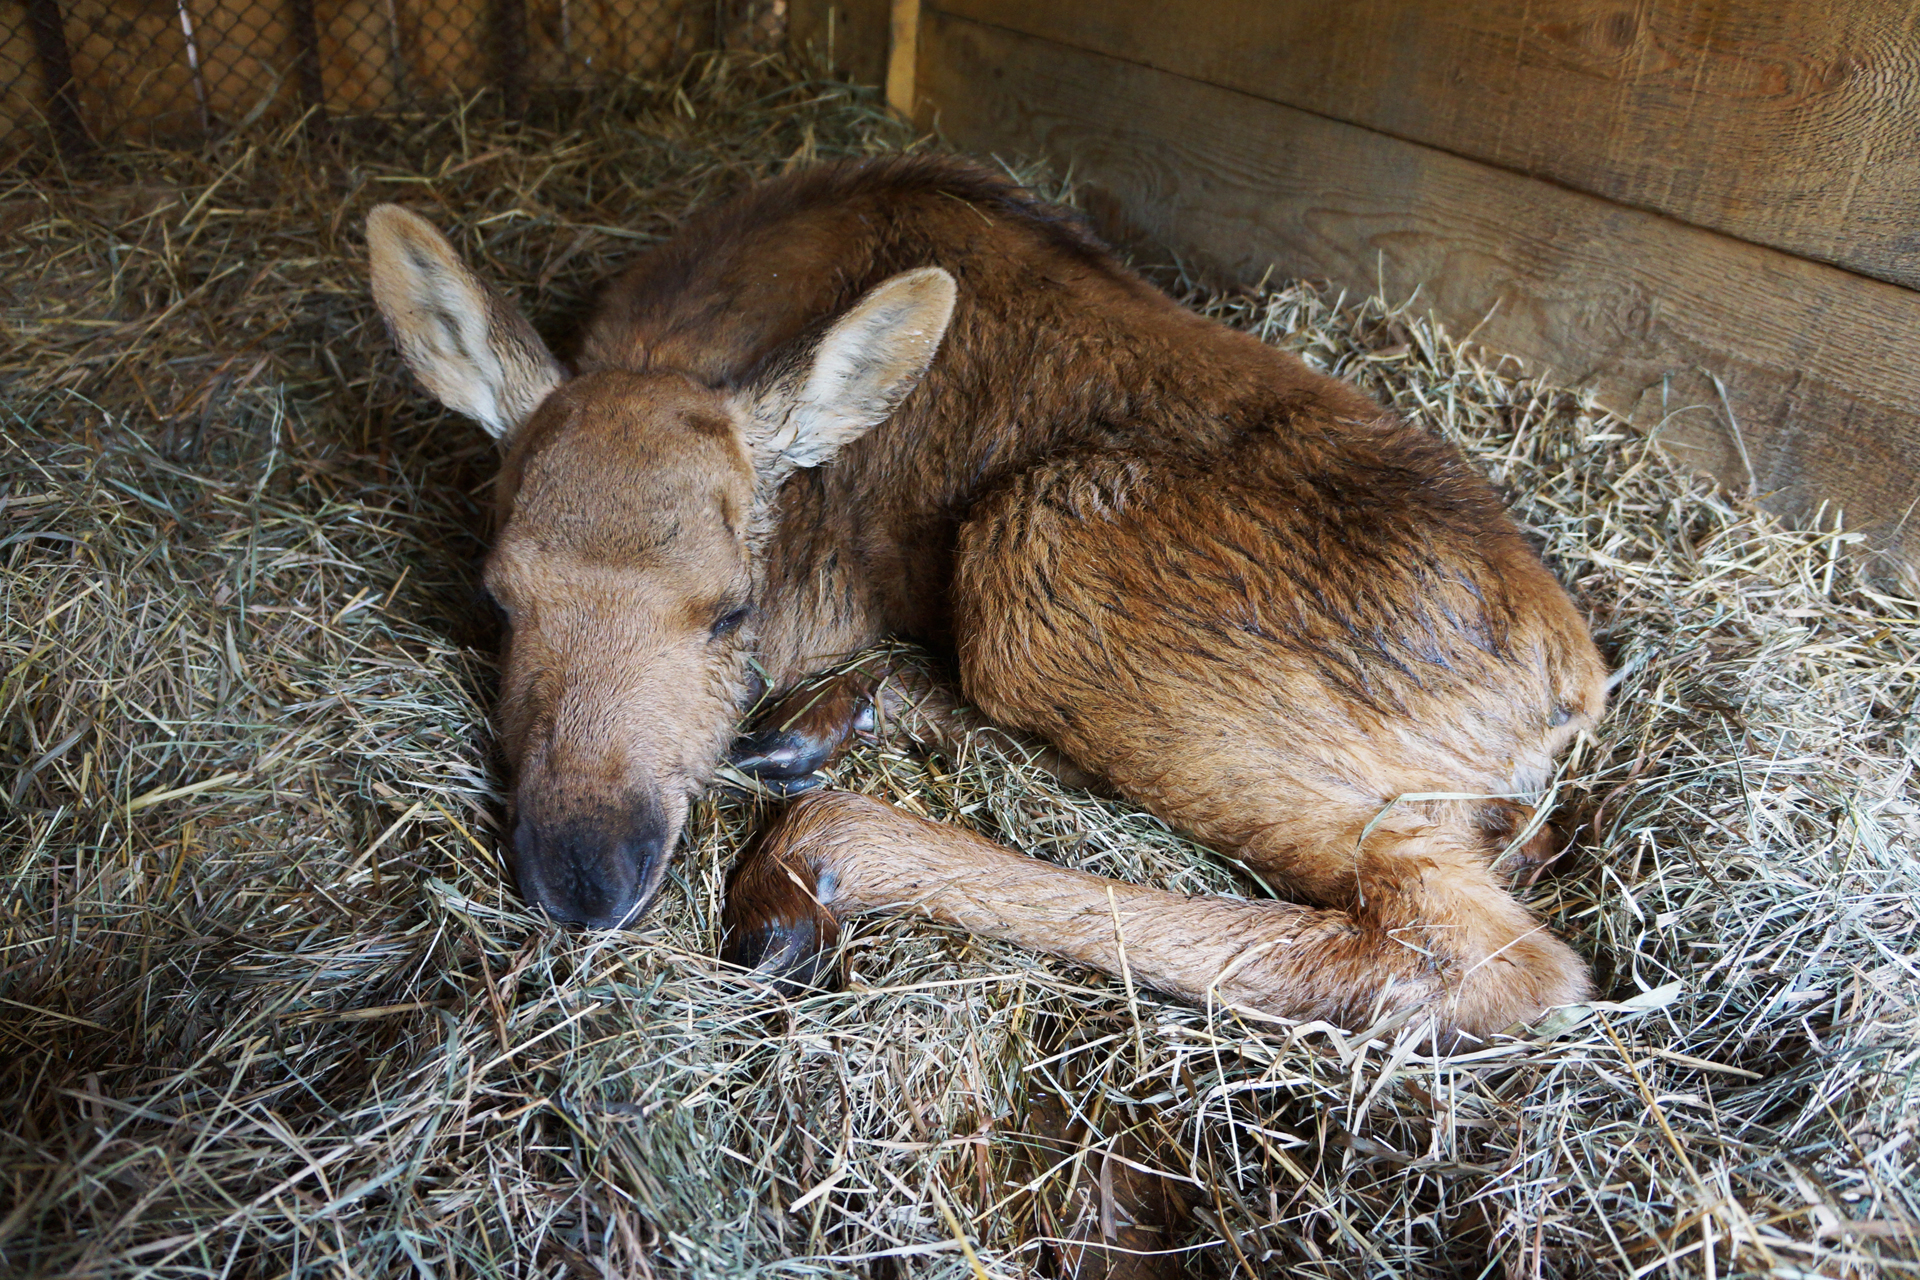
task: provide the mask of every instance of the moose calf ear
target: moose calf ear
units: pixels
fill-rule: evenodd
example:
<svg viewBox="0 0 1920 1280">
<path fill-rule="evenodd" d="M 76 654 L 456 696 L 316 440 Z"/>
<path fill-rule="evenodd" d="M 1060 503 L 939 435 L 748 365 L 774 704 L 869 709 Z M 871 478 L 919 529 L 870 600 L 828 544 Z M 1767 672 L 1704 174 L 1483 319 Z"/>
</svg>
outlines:
<svg viewBox="0 0 1920 1280">
<path fill-rule="evenodd" d="M 479 422 L 494 438 L 503 439 L 522 423 L 566 375 L 521 313 L 469 270 L 446 239 L 426 220 L 390 203 L 372 209 L 367 224 L 373 297 L 404 359 L 419 381 L 445 405 Z"/>
<path fill-rule="evenodd" d="M 931 266 L 897 275 L 876 286 L 830 327 L 812 351 L 745 393 L 748 442 L 763 480 L 777 482 L 793 469 L 818 465 L 892 413 L 927 372 L 951 319 L 957 295 L 955 280 L 945 270 Z"/>
</svg>

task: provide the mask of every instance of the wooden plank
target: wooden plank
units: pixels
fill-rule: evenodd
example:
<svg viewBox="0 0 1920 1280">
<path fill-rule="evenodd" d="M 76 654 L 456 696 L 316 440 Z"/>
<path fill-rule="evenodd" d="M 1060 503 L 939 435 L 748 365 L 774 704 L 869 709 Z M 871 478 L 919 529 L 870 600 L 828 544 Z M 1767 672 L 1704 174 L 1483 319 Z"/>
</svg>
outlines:
<svg viewBox="0 0 1920 1280">
<path fill-rule="evenodd" d="M 7 157 L 36 137 L 50 132 L 63 152 L 73 153 L 85 148 L 87 140 L 74 95 L 69 47 L 57 5 L 50 0 L 28 0 L 17 23 L 0 24 L 0 157 Z M 49 96 L 49 79 L 67 86 L 68 92 L 57 97 Z"/>
<path fill-rule="evenodd" d="M 911 118 L 916 108 L 915 82 L 918 54 L 918 36 L 921 6 L 920 0 L 892 0 L 890 19 L 890 47 L 886 86 L 886 96 L 889 107 L 904 117 Z"/>
<path fill-rule="evenodd" d="M 300 105 L 311 114 L 306 117 L 306 127 L 313 138 L 323 136 L 327 128 L 325 116 L 326 98 L 325 79 L 323 75 L 319 22 L 314 0 L 287 0 Z"/>
<path fill-rule="evenodd" d="M 525 0 L 491 0 L 490 10 L 491 26 L 490 35 L 492 80 L 500 95 L 502 108 L 509 117 L 524 115 L 527 66 L 527 20 Z"/>
<path fill-rule="evenodd" d="M 885 83 L 890 51 L 890 0 L 791 0 L 788 17 L 790 45 L 797 51 L 820 58 L 829 72 L 853 83 L 878 86 Z"/>
<path fill-rule="evenodd" d="M 1478 328 L 1479 340 L 1569 384 L 1589 384 L 1609 403 L 1736 486 L 1749 481 L 1777 509 L 1808 512 L 1824 499 L 1845 508 L 1847 527 L 1866 530 L 1911 566 L 1920 558 L 1920 436 L 1920 295 L 1398 139 L 1147 68 L 929 11 L 922 18 L 919 91 L 946 134 L 968 148 L 1050 155 L 1123 209 L 1137 228 L 1190 259 L 1245 282 L 1277 271 L 1326 278 L 1349 289 L 1419 297 L 1455 334 Z"/>
<path fill-rule="evenodd" d="M 1909 286 L 1920 285 L 1920 236 L 1912 215 L 1920 168 L 1920 6 L 1876 0 L 1782 0 L 1737 4 L 1713 0 L 1454 0 L 1188 0 L 1175 8 L 1155 0 L 931 0 L 946 12 L 1166 70 L 1405 138 Z"/>
<path fill-rule="evenodd" d="M 587 0 L 528 0 L 529 76 L 536 82 L 577 82 L 598 71 L 626 70 L 626 34 L 610 6 Z"/>
</svg>

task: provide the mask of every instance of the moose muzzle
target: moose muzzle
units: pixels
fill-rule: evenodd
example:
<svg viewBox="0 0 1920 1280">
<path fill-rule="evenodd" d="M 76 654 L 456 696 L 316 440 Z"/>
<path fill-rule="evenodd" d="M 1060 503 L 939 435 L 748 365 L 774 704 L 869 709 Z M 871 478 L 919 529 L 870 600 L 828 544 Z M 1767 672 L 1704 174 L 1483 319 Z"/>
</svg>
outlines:
<svg viewBox="0 0 1920 1280">
<path fill-rule="evenodd" d="M 525 900 L 557 920 L 596 929 L 620 928 L 637 920 L 658 890 L 670 860 L 676 832 L 656 800 L 642 799 L 623 805 L 609 805 L 589 813 L 548 816 L 523 808 L 515 825 L 512 844 L 513 869 Z"/>
</svg>

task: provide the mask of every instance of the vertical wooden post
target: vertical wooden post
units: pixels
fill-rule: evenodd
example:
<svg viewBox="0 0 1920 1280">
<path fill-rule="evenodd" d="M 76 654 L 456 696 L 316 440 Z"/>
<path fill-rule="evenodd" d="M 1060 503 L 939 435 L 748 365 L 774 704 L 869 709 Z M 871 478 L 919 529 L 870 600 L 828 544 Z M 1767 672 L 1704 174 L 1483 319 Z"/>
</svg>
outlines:
<svg viewBox="0 0 1920 1280">
<path fill-rule="evenodd" d="M 411 102 L 413 87 L 407 53 L 406 42 L 403 37 L 396 0 L 383 0 L 383 10 L 387 25 L 392 82 L 394 95 L 398 102 Z"/>
<path fill-rule="evenodd" d="M 302 99 L 308 111 L 307 128 L 309 137 L 317 140 L 325 136 L 327 128 L 325 109 L 326 103 L 314 0 L 290 0 L 293 31 L 295 38 L 300 86 Z"/>
<path fill-rule="evenodd" d="M 55 142 L 61 153 L 71 159 L 86 153 L 91 145 L 76 100 L 70 53 L 58 0 L 27 0 L 28 15 L 46 89 L 46 114 Z"/>
<path fill-rule="evenodd" d="M 909 121 L 914 120 L 921 0 L 892 0 L 890 21 L 891 41 L 886 81 L 886 96 L 889 107 Z"/>
<path fill-rule="evenodd" d="M 524 0 L 495 0 L 492 7 L 495 42 L 495 72 L 507 114 L 515 119 L 525 112 L 525 84 L 527 53 L 526 14 Z"/>
</svg>

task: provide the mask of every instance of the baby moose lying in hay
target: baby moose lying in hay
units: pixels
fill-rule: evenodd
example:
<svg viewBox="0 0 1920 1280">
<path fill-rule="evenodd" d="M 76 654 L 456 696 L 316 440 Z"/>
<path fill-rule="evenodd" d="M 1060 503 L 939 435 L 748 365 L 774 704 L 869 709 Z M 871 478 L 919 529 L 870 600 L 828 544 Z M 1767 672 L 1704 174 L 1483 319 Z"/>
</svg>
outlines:
<svg viewBox="0 0 1920 1280">
<path fill-rule="evenodd" d="M 1556 752 L 1603 711 L 1605 671 L 1580 614 L 1507 517 L 1494 491 L 1448 444 L 1284 353 L 1185 310 L 1121 264 L 1074 219 L 971 163 L 910 157 L 802 170 L 698 215 L 609 287 L 571 375 L 427 222 L 387 205 L 368 221 L 374 294 L 408 364 L 430 391 L 501 439 L 500 525 L 485 581 L 509 619 L 498 729 L 516 776 L 511 860 L 525 897 L 559 919 L 616 928 L 642 912 L 659 887 L 692 794 L 714 774 L 763 670 L 777 691 L 890 634 L 918 636 L 955 654 L 965 697 L 1004 727 L 1031 732 L 1154 813 L 1234 856 L 1303 904 L 1188 897 L 1073 872 L 848 792 L 816 792 L 795 802 L 734 877 L 728 909 L 731 956 L 809 980 L 849 913 L 909 910 L 1092 966 L 1184 998 L 1356 1025 L 1386 1009 L 1432 1018 L 1438 1036 L 1483 1036 L 1588 993 L 1585 965 L 1502 889 L 1491 862 L 1524 826 Z M 775 778 L 805 775 L 853 733 L 869 684 L 774 712 L 781 729 L 735 748 L 741 765 Z M 1415 792 L 1484 797 L 1393 802 Z"/>
</svg>

